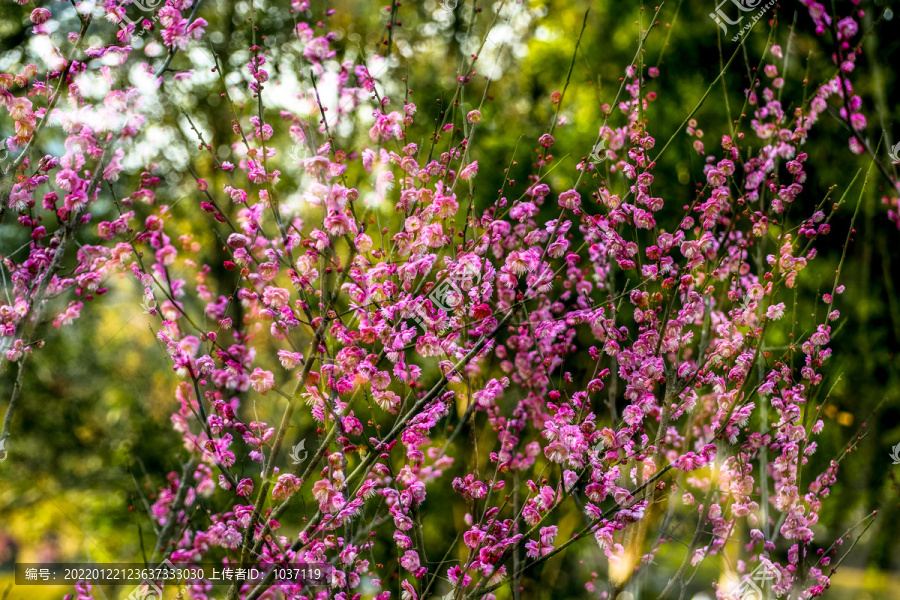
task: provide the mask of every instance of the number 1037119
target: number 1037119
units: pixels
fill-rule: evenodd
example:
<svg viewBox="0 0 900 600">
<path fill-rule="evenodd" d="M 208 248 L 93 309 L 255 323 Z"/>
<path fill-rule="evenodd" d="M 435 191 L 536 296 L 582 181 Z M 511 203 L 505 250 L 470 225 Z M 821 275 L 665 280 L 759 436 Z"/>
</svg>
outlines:
<svg viewBox="0 0 900 600">
<path fill-rule="evenodd" d="M 284 581 L 298 581 L 321 580 L 326 577 L 326 570 L 319 568 L 278 568 L 274 570 L 276 579 Z"/>
</svg>

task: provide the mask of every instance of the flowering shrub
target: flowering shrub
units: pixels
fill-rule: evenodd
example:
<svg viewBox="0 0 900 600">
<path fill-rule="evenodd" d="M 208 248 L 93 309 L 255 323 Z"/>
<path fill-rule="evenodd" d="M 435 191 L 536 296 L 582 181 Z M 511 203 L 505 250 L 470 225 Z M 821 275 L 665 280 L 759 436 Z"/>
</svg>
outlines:
<svg viewBox="0 0 900 600">
<path fill-rule="evenodd" d="M 389 58 L 402 13 L 400 2 L 386 8 L 385 55 L 363 60 L 328 27 L 328 16 L 305 0 L 291 1 L 291 60 L 266 48 L 264 18 L 250 10 L 252 39 L 243 53 L 167 77 L 172 62 L 207 36 L 200 0 L 169 0 L 132 22 L 130 5 L 113 2 L 36 7 L 30 17 L 43 64 L 0 76 L 0 100 L 14 124 L 2 198 L 3 228 L 27 233 L 27 252 L 2 257 L 12 293 L 0 302 L 4 359 L 18 364 L 19 374 L 0 438 L 14 447 L 13 414 L 22 397 L 22 375 L 45 327 L 68 327 L 120 277 L 136 279 L 178 382 L 170 422 L 183 441 L 184 470 L 171 473 L 150 509 L 159 531 L 153 560 L 326 563 L 335 568 L 328 588 L 236 581 L 223 597 L 236 598 L 490 598 L 576 543 L 597 544 L 605 556 L 584 586 L 594 596 L 615 599 L 670 539 L 658 532 L 676 511 L 697 525 L 659 597 L 674 597 L 689 569 L 724 551 L 729 538 L 746 538 L 733 585 L 717 587 L 718 598 L 739 598 L 752 570 L 762 567 L 775 594 L 818 598 L 829 587 L 833 549 L 823 550 L 814 528 L 840 466 L 836 459 L 820 474 L 803 469 L 824 425 L 817 412 L 842 285 L 837 272 L 813 332 L 792 331 L 789 349 L 775 356 L 765 348 L 767 331 L 794 314 L 792 293 L 840 206 L 857 200 L 848 187 L 839 200 L 808 198 L 805 141 L 830 105 L 849 125 L 849 152 L 872 155 L 869 177 L 889 176 L 862 134 L 867 122 L 851 83 L 859 48 L 858 12 L 835 15 L 818 2 L 802 1 L 838 68 L 789 111 L 782 93 L 802 93 L 803 83 L 785 78 L 789 50 L 769 41 L 739 117 L 716 143 L 707 142 L 693 112 L 683 122 L 706 179 L 689 205 L 665 198 L 679 189 L 656 174 L 674 137 L 660 144 L 648 118 L 663 69 L 645 66 L 640 49 L 597 128 L 596 144 L 570 165 L 553 160 L 566 90 L 552 94 L 556 118 L 532 144 L 537 155 L 526 187 L 509 179 L 495 197 L 479 187 L 478 141 L 487 121 L 477 52 L 466 58 L 452 95 L 454 104 L 435 125 L 419 119 L 416 101 Z M 181 115 L 200 146 L 185 160 L 196 187 L 185 201 L 213 235 L 198 234 L 175 216 L 172 182 L 150 165 L 128 193 L 116 184 L 154 124 L 149 102 L 190 79 L 216 92 L 233 117 L 232 161 L 224 160 L 187 109 Z M 450 559 L 427 548 L 422 521 L 447 510 L 430 493 L 445 480 L 466 509 Z M 297 110 L 268 108 L 282 81 L 302 80 Z M 506 4 L 467 18 L 509 23 L 525 8 Z M 251 402 L 275 403 L 284 412 L 279 422 L 258 421 Z M 560 513 L 576 505 L 583 521 L 569 538 L 561 534 Z M 299 201 L 290 201 L 281 175 L 298 168 Z M 65 142 L 42 157 L 37 149 L 54 130 Z M 288 462 L 288 450 L 302 439 L 310 442 L 308 456 Z M 204 498 L 228 508 L 191 519 Z M 188 588 L 192 598 L 213 598 L 212 585 L 196 583 Z M 242 477 L 235 465 L 257 463 L 257 472 Z M 90 584 L 82 583 L 77 598 L 93 598 Z M 74 20 L 81 29 L 57 37 Z M 138 57 L 138 39 L 151 61 Z M 894 185 L 885 203 L 897 205 Z"/>
</svg>

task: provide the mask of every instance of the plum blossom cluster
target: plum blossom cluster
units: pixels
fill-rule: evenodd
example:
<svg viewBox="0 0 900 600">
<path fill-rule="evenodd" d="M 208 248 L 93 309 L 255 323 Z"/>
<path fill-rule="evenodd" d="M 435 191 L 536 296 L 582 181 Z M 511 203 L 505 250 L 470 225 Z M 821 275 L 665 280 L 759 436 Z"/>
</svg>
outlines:
<svg viewBox="0 0 900 600">
<path fill-rule="evenodd" d="M 221 241 L 213 249 L 175 214 L 165 175 L 152 166 L 121 183 L 126 153 L 147 131 L 140 93 L 124 74 L 132 66 L 152 75 L 157 88 L 170 84 L 130 48 L 135 24 L 123 21 L 128 6 L 111 1 L 77 13 L 68 55 L 49 38 L 49 63 L 0 76 L 0 102 L 16 125 L 5 145 L 18 156 L 4 176 L 3 225 L 27 241 L 27 257 L 2 257 L 12 285 L 10 301 L 0 298 L 3 358 L 26 369 L 45 320 L 57 328 L 70 325 L 123 276 L 137 283 L 148 300 L 156 334 L 172 365 L 171 425 L 182 443 L 183 470 L 170 473 L 149 511 L 160 534 L 155 550 L 176 564 L 224 556 L 227 562 L 330 563 L 335 571 L 327 591 L 280 583 L 233 583 L 226 598 L 422 599 L 441 593 L 460 599 L 486 598 L 582 540 L 597 544 L 606 558 L 584 587 L 598 598 L 615 597 L 670 539 L 654 535 L 662 504 L 684 513 L 697 527 L 662 597 L 677 589 L 687 567 L 727 551 L 725 542 L 748 530 L 740 570 L 762 565 L 778 575 L 775 592 L 817 598 L 829 586 L 830 560 L 813 531 L 840 466 L 836 460 L 821 474 L 804 470 L 825 423 L 805 417 L 826 377 L 838 284 L 827 297 L 828 313 L 784 355 L 764 360 L 766 334 L 787 314 L 785 289 L 795 288 L 842 203 L 816 205 L 805 188 L 809 158 L 802 146 L 830 105 L 859 133 L 867 124 L 849 79 L 860 51 L 849 44 L 859 31 L 855 16 L 835 22 L 839 74 L 820 82 L 811 100 L 786 113 L 781 92 L 803 92 L 800 83 L 786 77 L 782 47 L 767 47 L 763 72 L 746 91 L 749 117 L 709 146 L 694 119 L 685 132 L 701 162 L 704 185 L 690 205 L 667 202 L 661 147 L 646 120 L 659 70 L 626 65 L 622 87 L 602 124 L 591 124 L 607 153 L 602 164 L 583 158 L 567 175 L 568 183 L 555 190 L 545 176 L 556 140 L 551 129 L 532 142 L 538 158 L 521 197 L 483 194 L 475 141 L 490 121 L 477 104 L 432 132 L 409 92 L 394 111 L 387 74 L 355 62 L 307 1 L 290 2 L 302 86 L 298 112 L 267 110 L 265 100 L 282 76 L 261 46 L 250 44 L 220 97 L 235 89 L 255 100 L 235 109 L 231 132 L 236 161 L 220 160 L 205 139 L 194 140 L 218 167 L 194 182 L 192 217 Z M 209 27 L 190 0 L 169 0 L 154 13 L 166 65 Z M 442 562 L 422 521 L 451 518 L 439 486 L 464 510 L 453 518 L 456 561 Z M 290 466 L 284 450 L 298 427 L 318 440 L 308 462 Z M 98 72 L 111 88 L 101 102 L 88 102 L 80 83 Z M 56 5 L 32 11 L 33 36 L 50 36 Z M 64 151 L 40 157 L 41 132 L 54 127 L 65 138 Z M 836 19 L 819 3 L 803 1 L 820 34 Z M 281 415 L 272 423 L 259 420 L 251 405 L 265 402 Z M 578 511 L 578 532 L 563 536 L 560 514 Z M 783 217 L 790 206 L 804 214 L 800 227 L 785 231 Z M 216 598 L 211 582 L 190 586 L 193 599 Z M 327 111 L 318 85 L 325 80 L 338 103 Z M 89 29 L 114 44 L 84 48 Z M 286 202 L 288 174 L 299 189 L 300 203 Z M 305 156 L 293 160 L 283 140 L 306 147 Z M 89 583 L 77 588 L 79 600 L 94 598 Z M 861 136 L 852 136 L 851 152 L 866 152 Z M 460 75 L 457 91 L 477 83 Z"/>
</svg>

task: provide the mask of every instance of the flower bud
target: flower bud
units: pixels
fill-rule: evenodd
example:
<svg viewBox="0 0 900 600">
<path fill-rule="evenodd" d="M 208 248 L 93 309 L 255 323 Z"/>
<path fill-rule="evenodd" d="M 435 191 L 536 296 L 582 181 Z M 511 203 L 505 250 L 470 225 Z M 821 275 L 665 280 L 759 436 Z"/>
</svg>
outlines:
<svg viewBox="0 0 900 600">
<path fill-rule="evenodd" d="M 46 22 L 50 19 L 51 15 L 49 10 L 45 8 L 36 8 L 31 12 L 30 17 L 31 22 L 36 25 L 40 25 Z"/>
</svg>

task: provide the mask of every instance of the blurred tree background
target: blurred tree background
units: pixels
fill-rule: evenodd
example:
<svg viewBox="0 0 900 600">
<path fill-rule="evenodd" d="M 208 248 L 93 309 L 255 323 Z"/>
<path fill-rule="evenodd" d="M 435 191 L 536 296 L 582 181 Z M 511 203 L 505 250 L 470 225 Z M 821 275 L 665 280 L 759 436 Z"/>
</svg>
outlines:
<svg viewBox="0 0 900 600">
<path fill-rule="evenodd" d="M 530 1 L 492 23 L 497 5 L 484 2 L 403 2 L 394 19 L 381 3 L 345 0 L 328 3 L 330 26 L 340 32 L 336 48 L 366 58 L 374 74 L 389 56 L 380 81 L 397 110 L 407 89 L 418 108 L 415 142 L 427 150 L 431 134 L 449 110 L 456 123 L 486 95 L 483 124 L 472 147 L 481 167 L 476 181 L 474 211 L 492 205 L 512 164 L 503 194 L 514 199 L 528 187 L 537 138 L 557 121 L 550 187 L 563 190 L 575 180 L 574 165 L 591 150 L 607 104 L 611 103 L 657 7 L 641 2 Z M 25 396 L 15 418 L 12 444 L 16 459 L 0 466 L 0 566 L 16 560 L 137 561 L 156 537 L 145 507 L 168 472 L 180 469 L 174 449 L 180 442 L 169 422 L 178 380 L 149 326 L 137 285 L 123 277 L 98 301 L 88 302 L 73 326 L 43 328 L 45 348 L 36 353 L 25 375 Z M 817 473 L 861 432 L 866 435 L 845 460 L 816 532 L 817 543 L 840 536 L 869 511 L 879 509 L 879 517 L 838 572 L 829 596 L 857 600 L 900 598 L 900 494 L 892 479 L 891 447 L 900 443 L 900 316 L 898 231 L 882 202 L 891 182 L 873 169 L 840 280 L 848 290 L 836 302 L 843 316 L 832 338 L 830 398 L 822 413 L 827 426 L 810 466 Z M 179 230 L 215 252 L 221 241 L 196 217 L 199 200 L 191 170 L 219 189 L 227 180 L 199 144 L 184 111 L 222 160 L 236 161 L 231 106 L 211 65 L 216 52 L 238 112 L 245 123 L 256 109 L 234 84 L 244 77 L 252 38 L 247 19 L 254 7 L 259 28 L 256 42 L 268 50 L 270 68 L 308 83 L 310 75 L 297 50 L 288 2 L 205 1 L 198 14 L 209 22 L 208 35 L 175 56 L 159 92 L 147 91 L 148 124 L 126 174 L 92 208 L 94 223 L 117 216 L 111 198 L 128 196 L 145 169 L 160 178 L 156 202 L 169 204 Z M 709 0 L 666 1 L 646 42 L 643 63 L 661 69 L 647 89 L 657 94 L 646 114 L 659 150 L 692 111 L 735 51 L 735 60 L 694 117 L 708 152 L 720 154 L 719 141 L 744 105 L 744 95 L 774 26 L 772 41 L 789 50 L 783 103 L 788 114 L 834 73 L 831 35 L 817 36 L 807 10 L 798 2 L 786 0 L 771 8 L 741 49 L 708 16 L 715 6 Z M 900 138 L 900 88 L 894 66 L 900 63 L 900 1 L 863 0 L 865 49 L 852 78 L 869 120 L 864 134 L 884 167 L 897 176 L 886 151 Z M 807 141 L 809 181 L 796 209 L 802 215 L 834 186 L 836 200 L 871 158 L 850 153 L 847 130 L 832 104 Z M 858 194 L 861 176 L 819 247 L 821 257 L 798 279 L 796 331 L 810 329 L 817 298 L 830 289 Z M 588 541 L 530 573 L 522 598 L 588 598 L 582 574 L 605 569 L 605 557 Z M 674 211 L 693 200 L 703 180 L 703 158 L 692 149 L 693 139 L 683 131 L 675 135 L 656 172 L 656 191 Z M 18 73 L 33 58 L 27 19 L 33 5 L 0 4 L 0 73 Z M 296 91 L 271 87 L 264 93 L 268 122 L 275 126 L 284 202 L 300 202 L 288 123 L 277 119 L 279 108 L 297 105 Z M 446 480 L 429 492 L 428 503 L 447 503 L 452 519 L 426 520 L 426 538 L 438 557 L 448 548 L 465 513 Z M 451 99 L 462 58 L 480 52 L 473 83 L 454 106 Z M 650 576 L 666 579 L 685 550 L 677 541 L 664 547 Z M 164 52 L 151 32 L 131 43 L 155 68 L 164 61 Z M 706 583 L 716 578 L 719 557 L 711 557 L 684 597 L 713 592 Z M 367 142 L 366 127 L 336 133 L 344 151 L 361 151 Z M 111 44 L 116 29 L 105 22 L 89 32 L 90 45 Z M 17 368 L 5 362 L 0 378 L 0 399 L 9 399 Z M 0 229 L 0 254 L 10 256 L 27 242 Z M 790 318 L 768 340 L 776 357 L 789 342 Z M 579 523 L 575 512 L 560 520 L 560 539 L 566 539 Z M 63 140 L 58 130 L 40 139 L 45 150 L 59 150 Z M 261 420 L 276 421 L 280 407 L 254 404 Z M 59 590 L 29 587 L 28 598 L 59 597 Z M 216 287 L 228 287 L 229 272 L 215 270 L 209 275 Z M 558 123 L 550 93 L 566 89 Z M 0 134 L 11 135 L 13 122 L 0 116 Z M 334 106 L 326 81 L 321 83 L 324 103 Z M 571 62 L 587 8 L 585 35 Z M 311 12 L 319 18 L 326 4 L 313 0 Z M 172 75 L 194 69 L 193 78 L 175 81 Z M 621 114 L 614 110 L 609 125 L 622 126 Z M 12 574 L 0 571 L 0 594 Z M 57 2 L 53 14 L 72 8 Z M 844 15 L 852 4 L 836 2 Z M 492 26 L 483 49 L 479 42 Z M 749 113 L 741 124 L 749 131 Z"/>
</svg>

